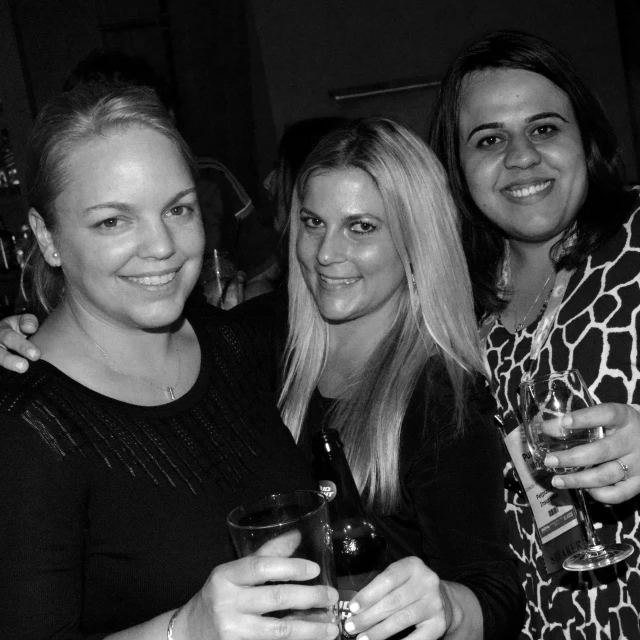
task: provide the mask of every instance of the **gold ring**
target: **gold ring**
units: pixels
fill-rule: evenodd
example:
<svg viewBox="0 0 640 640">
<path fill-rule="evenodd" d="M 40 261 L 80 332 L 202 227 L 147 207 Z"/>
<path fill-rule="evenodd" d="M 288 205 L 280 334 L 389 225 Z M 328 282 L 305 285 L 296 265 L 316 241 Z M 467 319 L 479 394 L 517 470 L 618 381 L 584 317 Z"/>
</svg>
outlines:
<svg viewBox="0 0 640 640">
<path fill-rule="evenodd" d="M 624 474 L 623 478 L 620 482 L 626 481 L 628 479 L 629 473 L 629 466 L 620 459 L 618 458 L 614 460 L 619 464 L 622 469 Z"/>
</svg>

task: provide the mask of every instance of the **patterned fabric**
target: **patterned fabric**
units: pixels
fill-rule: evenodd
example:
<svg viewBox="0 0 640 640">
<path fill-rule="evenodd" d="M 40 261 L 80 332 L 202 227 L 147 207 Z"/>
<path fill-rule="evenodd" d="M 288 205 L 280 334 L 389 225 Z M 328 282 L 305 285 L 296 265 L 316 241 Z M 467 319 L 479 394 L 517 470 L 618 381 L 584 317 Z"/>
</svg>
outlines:
<svg viewBox="0 0 640 640">
<path fill-rule="evenodd" d="M 606 569 L 585 573 L 559 572 L 547 577 L 530 509 L 517 481 L 510 461 L 506 461 L 504 470 L 506 506 L 512 547 L 520 561 L 520 571 L 527 597 L 527 619 L 520 637 L 535 640 L 584 639 L 595 640 L 640 639 L 640 535 L 639 498 L 615 507 L 608 507 L 592 501 L 589 508 L 597 530 L 604 542 L 616 540 L 631 543 L 636 551 L 627 561 Z M 640 321 L 640 209 L 636 209 L 616 236 L 587 260 L 572 276 L 550 334 L 531 370 L 534 375 L 573 368 L 579 369 L 597 402 L 640 403 L 640 357 L 638 351 L 638 328 Z M 498 319 L 490 332 L 487 343 L 487 358 L 497 390 L 497 401 L 502 413 L 518 408 L 517 390 L 523 374 L 528 369 L 532 339 L 540 319 L 515 336 L 508 332 Z"/>
</svg>

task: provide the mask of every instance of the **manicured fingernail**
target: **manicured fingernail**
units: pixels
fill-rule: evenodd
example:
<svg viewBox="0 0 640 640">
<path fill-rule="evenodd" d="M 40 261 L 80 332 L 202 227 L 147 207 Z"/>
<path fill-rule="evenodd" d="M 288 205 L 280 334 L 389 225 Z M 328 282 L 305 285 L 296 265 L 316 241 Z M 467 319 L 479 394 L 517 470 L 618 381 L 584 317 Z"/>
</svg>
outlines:
<svg viewBox="0 0 640 640">
<path fill-rule="evenodd" d="M 559 461 L 557 457 L 552 455 L 550 455 L 545 458 L 544 462 L 545 466 L 552 467 L 558 466 L 559 465 Z"/>
<path fill-rule="evenodd" d="M 565 486 L 565 482 L 563 478 L 559 476 L 554 476 L 552 479 L 552 485 L 557 488 L 564 488 Z"/>
<path fill-rule="evenodd" d="M 27 353 L 28 353 L 28 357 L 33 358 L 37 357 L 38 352 L 34 349 L 29 349 Z"/>
<path fill-rule="evenodd" d="M 369 640 L 369 637 L 365 635 L 361 635 L 360 637 L 359 635 L 359 640 Z"/>
<path fill-rule="evenodd" d="M 352 621 L 348 620 L 350 621 L 345 622 L 344 627 L 345 631 L 350 634 L 354 632 L 355 630 L 355 625 Z"/>
<path fill-rule="evenodd" d="M 562 428 L 570 428 L 573 423 L 572 415 L 569 413 L 563 416 L 560 423 Z"/>
<path fill-rule="evenodd" d="M 356 614 L 360 611 L 361 607 L 359 603 L 357 602 L 350 602 L 349 607 L 349 609 L 352 613 Z"/>
<path fill-rule="evenodd" d="M 20 372 L 24 372 L 26 369 L 26 364 L 22 362 L 20 362 L 15 365 L 16 370 L 17 370 Z"/>
</svg>

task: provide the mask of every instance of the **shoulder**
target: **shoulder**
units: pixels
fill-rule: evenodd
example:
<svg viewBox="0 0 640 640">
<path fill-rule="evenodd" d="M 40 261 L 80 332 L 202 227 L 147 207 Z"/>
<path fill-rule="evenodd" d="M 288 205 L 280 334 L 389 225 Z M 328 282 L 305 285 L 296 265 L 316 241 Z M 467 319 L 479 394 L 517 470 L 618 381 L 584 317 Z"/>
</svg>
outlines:
<svg viewBox="0 0 640 640">
<path fill-rule="evenodd" d="M 464 381 L 463 392 L 463 409 L 465 413 L 462 430 L 458 430 L 455 421 L 455 389 L 444 361 L 438 356 L 429 360 L 414 390 L 403 425 L 403 439 L 415 452 L 421 449 L 454 445 L 461 439 L 467 439 L 473 434 L 486 434 L 488 430 L 494 432 L 492 418 L 495 412 L 495 403 L 485 378 L 479 375 L 467 375 Z"/>
<path fill-rule="evenodd" d="M 32 364 L 25 374 L 3 372 L 0 382 L 0 461 L 4 468 L 22 469 L 25 474 L 28 468 L 39 474 L 46 468 L 54 469 L 68 454 L 77 449 L 81 441 L 85 440 L 81 427 L 81 423 L 72 417 L 86 409 L 95 416 L 95 407 L 88 409 L 86 399 L 79 399 L 71 392 L 64 376 L 58 376 L 54 367 L 45 362 L 39 361 Z"/>
<path fill-rule="evenodd" d="M 629 252 L 637 252 L 640 248 L 640 191 L 635 191 L 636 195 L 621 227 L 614 236 L 591 256 L 591 261 L 593 265 L 614 261 L 620 256 Z"/>
<path fill-rule="evenodd" d="M 623 299 L 626 306 L 640 302 L 637 298 L 639 289 L 640 259 L 640 202 L 637 197 L 623 224 L 614 235 L 602 246 L 592 253 L 584 264 L 580 266 L 570 279 L 564 299 L 560 316 L 561 322 L 565 322 L 569 317 L 579 313 L 581 308 L 589 307 L 609 295 Z"/>
<path fill-rule="evenodd" d="M 6 416 L 18 417 L 27 410 L 58 389 L 61 382 L 52 372 L 51 368 L 44 362 L 39 361 L 30 364 L 28 372 L 21 374 L 5 370 L 0 371 L 0 412 Z"/>
</svg>

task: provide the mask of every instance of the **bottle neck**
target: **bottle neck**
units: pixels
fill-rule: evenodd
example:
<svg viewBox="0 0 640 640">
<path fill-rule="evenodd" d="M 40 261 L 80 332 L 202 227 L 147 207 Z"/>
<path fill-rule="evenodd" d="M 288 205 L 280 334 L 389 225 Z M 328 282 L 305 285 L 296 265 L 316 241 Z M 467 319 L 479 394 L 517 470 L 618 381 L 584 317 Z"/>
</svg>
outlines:
<svg viewBox="0 0 640 640">
<path fill-rule="evenodd" d="M 329 511 L 332 522 L 364 516 L 365 512 L 361 497 L 348 464 L 345 453 L 337 435 L 325 432 L 319 432 L 313 436 L 313 448 L 315 473 L 321 487 L 327 498 Z"/>
</svg>

